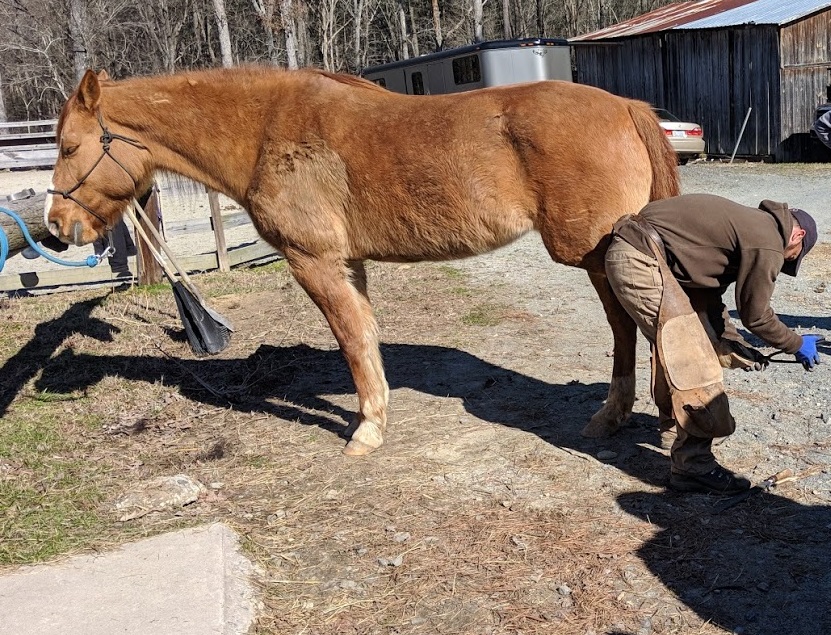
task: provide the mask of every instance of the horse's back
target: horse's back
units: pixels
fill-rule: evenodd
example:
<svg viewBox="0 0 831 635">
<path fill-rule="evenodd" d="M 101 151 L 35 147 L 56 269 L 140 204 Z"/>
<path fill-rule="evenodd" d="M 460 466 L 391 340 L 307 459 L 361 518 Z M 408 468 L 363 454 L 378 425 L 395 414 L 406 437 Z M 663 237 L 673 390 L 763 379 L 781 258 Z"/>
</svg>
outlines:
<svg viewBox="0 0 831 635">
<path fill-rule="evenodd" d="M 652 197 L 653 159 L 632 116 L 632 108 L 642 108 L 640 104 L 595 88 L 565 82 L 552 81 L 488 89 L 455 95 L 421 98 L 396 95 L 386 111 L 396 113 L 393 124 L 379 132 L 389 152 L 407 161 L 382 167 L 403 170 L 403 181 L 414 180 L 429 185 L 423 191 L 426 196 L 468 201 L 470 221 L 506 229 L 504 237 L 521 235 L 530 225 L 549 237 L 549 249 L 557 260 L 579 265 L 584 253 L 594 247 L 622 214 L 638 212 Z M 376 146 L 373 156 L 384 156 L 384 151 Z M 656 132 L 663 135 L 655 121 Z"/>
<path fill-rule="evenodd" d="M 400 260 L 453 258 L 481 253 L 506 244 L 534 227 L 541 232 L 554 259 L 571 264 L 581 264 L 584 254 L 594 248 L 620 215 L 637 211 L 650 200 L 653 177 L 652 159 L 630 112 L 634 102 L 591 87 L 553 80 L 438 96 L 408 96 L 386 91 L 364 81 L 319 73 L 274 75 L 293 89 L 292 99 L 299 107 L 281 109 L 279 144 L 292 144 L 303 135 L 316 137 L 330 158 L 324 171 L 333 173 L 335 160 L 347 182 L 335 189 L 345 196 L 331 199 L 328 222 L 340 225 L 352 257 Z M 288 156 L 281 146 L 263 156 Z M 285 89 L 275 92 L 284 101 L 288 95 Z"/>
</svg>

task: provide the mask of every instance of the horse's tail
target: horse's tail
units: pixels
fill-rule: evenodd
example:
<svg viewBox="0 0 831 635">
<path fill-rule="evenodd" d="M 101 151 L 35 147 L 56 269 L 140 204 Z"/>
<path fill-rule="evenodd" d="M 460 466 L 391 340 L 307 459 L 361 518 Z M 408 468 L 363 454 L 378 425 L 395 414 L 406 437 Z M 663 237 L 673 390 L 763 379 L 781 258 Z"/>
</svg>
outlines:
<svg viewBox="0 0 831 635">
<path fill-rule="evenodd" d="M 677 164 L 677 155 L 667 139 L 663 129 L 658 125 L 658 121 L 650 106 L 644 102 L 630 101 L 629 111 L 637 131 L 647 150 L 651 162 L 653 180 L 650 195 L 650 201 L 676 196 L 680 194 L 680 180 Z"/>
</svg>

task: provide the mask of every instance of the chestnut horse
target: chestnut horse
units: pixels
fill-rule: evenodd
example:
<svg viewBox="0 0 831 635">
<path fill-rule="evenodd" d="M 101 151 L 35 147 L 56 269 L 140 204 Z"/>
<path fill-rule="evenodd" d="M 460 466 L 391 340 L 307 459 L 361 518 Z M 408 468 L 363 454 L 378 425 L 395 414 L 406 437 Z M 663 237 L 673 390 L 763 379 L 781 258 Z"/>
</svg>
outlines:
<svg viewBox="0 0 831 635">
<path fill-rule="evenodd" d="M 379 335 L 367 291 L 363 260 L 411 262 L 469 257 L 503 246 L 536 229 L 554 261 L 586 269 L 604 307 L 614 335 L 614 364 L 608 399 L 582 432 L 589 437 L 612 434 L 631 411 L 634 400 L 636 327 L 616 300 L 604 276 L 603 257 L 613 222 L 624 214 L 637 212 L 649 201 L 679 194 L 676 157 L 648 104 L 618 97 L 592 87 L 555 81 L 508 86 L 441 96 L 410 96 L 393 93 L 362 79 L 314 70 L 291 71 L 241 67 L 117 81 L 88 71 L 62 110 L 57 130 L 60 147 L 44 217 L 52 234 L 71 244 L 92 243 L 116 222 L 135 194 L 145 191 L 158 169 L 184 175 L 232 198 L 247 210 L 259 234 L 285 255 L 292 274 L 324 314 L 349 365 L 358 394 L 359 409 L 345 453 L 363 455 L 381 446 L 387 418 L 388 389 L 379 349 Z"/>
</svg>

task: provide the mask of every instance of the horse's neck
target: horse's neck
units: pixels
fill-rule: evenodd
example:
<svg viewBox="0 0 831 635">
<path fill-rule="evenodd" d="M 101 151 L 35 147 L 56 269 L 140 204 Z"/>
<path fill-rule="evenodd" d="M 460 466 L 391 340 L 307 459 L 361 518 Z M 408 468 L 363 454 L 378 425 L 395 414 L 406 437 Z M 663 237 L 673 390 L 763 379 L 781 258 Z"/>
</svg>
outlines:
<svg viewBox="0 0 831 635">
<path fill-rule="evenodd" d="M 201 76 L 199 81 L 188 83 L 184 78 L 176 76 L 124 83 L 113 87 L 101 105 L 105 118 L 111 117 L 119 124 L 128 128 L 149 148 L 153 161 L 152 169 L 173 172 L 200 182 L 241 202 L 248 188 L 255 166 L 262 138 L 262 110 L 257 108 L 257 100 L 240 98 L 231 77 L 219 75 L 215 83 L 210 76 Z"/>
</svg>

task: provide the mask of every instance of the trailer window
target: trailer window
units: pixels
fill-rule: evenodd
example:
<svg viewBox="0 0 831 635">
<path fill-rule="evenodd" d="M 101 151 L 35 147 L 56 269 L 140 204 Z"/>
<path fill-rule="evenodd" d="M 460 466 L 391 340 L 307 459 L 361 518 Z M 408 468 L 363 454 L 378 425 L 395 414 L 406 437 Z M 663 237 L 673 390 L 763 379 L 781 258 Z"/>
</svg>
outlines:
<svg viewBox="0 0 831 635">
<path fill-rule="evenodd" d="M 474 54 L 453 60 L 453 71 L 454 81 L 456 85 L 481 82 L 481 73 L 479 59 L 478 55 Z"/>
<path fill-rule="evenodd" d="M 413 72 L 411 75 L 411 81 L 413 94 L 418 95 L 425 95 L 424 87 L 422 72 Z"/>
</svg>

